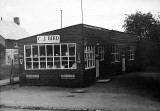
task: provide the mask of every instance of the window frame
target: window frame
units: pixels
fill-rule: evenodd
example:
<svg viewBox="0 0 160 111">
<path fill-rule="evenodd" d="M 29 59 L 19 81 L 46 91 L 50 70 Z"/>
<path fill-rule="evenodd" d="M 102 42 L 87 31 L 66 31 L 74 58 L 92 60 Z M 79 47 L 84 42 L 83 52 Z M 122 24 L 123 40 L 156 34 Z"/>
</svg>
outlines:
<svg viewBox="0 0 160 111">
<path fill-rule="evenodd" d="M 111 59 L 112 59 L 111 63 L 116 63 L 120 62 L 120 50 L 118 46 L 116 45 L 112 45 L 111 48 Z M 112 58 L 113 56 L 114 58 L 115 59 Z"/>
<path fill-rule="evenodd" d="M 98 48 L 100 57 L 100 61 L 104 61 L 104 53 L 105 55 L 104 50 L 104 46 L 99 46 Z"/>
<path fill-rule="evenodd" d="M 84 56 L 85 60 L 84 58 L 85 62 L 85 70 L 95 68 L 95 46 L 91 45 L 85 45 L 84 50 Z"/>
<path fill-rule="evenodd" d="M 52 70 L 63 69 L 69 69 L 69 70 L 73 69 L 77 69 L 77 65 L 76 50 L 76 43 L 57 43 L 59 44 L 55 43 L 57 44 L 37 44 L 24 45 L 24 69 L 27 70 L 47 70 L 54 69 Z M 37 46 L 38 48 L 38 56 L 34 58 L 38 58 L 38 61 L 36 61 L 38 64 L 38 68 L 32 68 L 34 67 L 33 64 L 35 61 L 32 59 L 34 59 L 33 50 L 33 46 Z M 61 51 L 62 53 L 61 47 L 62 45 L 66 45 L 67 47 L 67 49 L 66 56 L 62 56 Z M 67 62 L 68 67 L 67 68 L 63 68 L 62 63 L 62 58 L 64 57 L 68 58 L 67 59 L 68 64 Z M 55 46 L 57 45 L 61 48 L 59 50 L 60 55 L 59 56 L 55 56 L 54 46 Z M 40 56 L 40 46 L 45 46 L 45 54 L 44 56 Z M 58 57 L 59 59 L 60 64 L 60 68 L 55 68 L 55 58 Z M 26 46 L 29 46 L 30 47 L 31 55 L 28 57 L 26 57 Z M 69 45 L 73 45 L 74 47 L 74 55 L 68 55 L 70 54 L 69 51 L 70 48 Z M 47 46 L 51 46 L 52 48 L 52 52 L 51 50 L 52 55 L 48 56 L 50 55 L 48 55 Z M 26 59 L 28 58 L 32 60 L 28 62 L 28 63 L 31 62 L 31 68 L 27 68 L 27 60 Z M 41 68 L 40 63 L 41 63 L 44 62 L 45 66 L 45 68 Z M 75 61 L 74 62 L 72 65 L 72 67 L 69 66 L 71 61 Z M 39 60 L 44 57 L 45 58 L 44 61 Z M 48 65 L 49 62 L 51 62 L 51 65 Z M 53 60 L 49 61 L 48 60 L 50 59 L 49 58 Z M 70 60 L 71 57 L 74 60 Z M 74 68 L 73 66 L 74 63 Z M 51 68 L 48 67 L 50 66 Z"/>
<path fill-rule="evenodd" d="M 134 45 L 130 45 L 129 48 L 128 53 L 129 51 L 129 56 L 128 54 L 129 58 L 129 61 L 131 61 L 135 60 L 135 46 Z"/>
</svg>

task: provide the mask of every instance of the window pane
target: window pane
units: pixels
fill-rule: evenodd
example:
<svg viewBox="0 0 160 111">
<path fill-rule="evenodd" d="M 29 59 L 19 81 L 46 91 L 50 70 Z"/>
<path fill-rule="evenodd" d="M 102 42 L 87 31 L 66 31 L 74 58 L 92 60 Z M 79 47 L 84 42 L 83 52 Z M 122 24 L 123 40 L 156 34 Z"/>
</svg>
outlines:
<svg viewBox="0 0 160 111">
<path fill-rule="evenodd" d="M 69 49 L 69 56 L 74 56 L 75 54 L 75 44 L 70 44 L 68 45 Z"/>
<path fill-rule="evenodd" d="M 33 62 L 33 69 L 38 69 L 39 67 L 39 62 Z"/>
<path fill-rule="evenodd" d="M 26 57 L 31 57 L 31 46 L 25 46 L 26 51 L 25 49 Z"/>
<path fill-rule="evenodd" d="M 62 61 L 62 68 L 68 68 L 68 61 Z"/>
<path fill-rule="evenodd" d="M 26 69 L 31 69 L 32 67 L 31 62 L 26 62 Z"/>
<path fill-rule="evenodd" d="M 68 57 L 62 57 L 63 62 L 64 61 L 68 61 Z"/>
<path fill-rule="evenodd" d="M 75 61 L 69 61 L 69 68 L 74 69 L 76 69 L 76 65 Z"/>
<path fill-rule="evenodd" d="M 68 56 L 67 45 L 61 45 L 61 55 L 64 56 Z"/>
<path fill-rule="evenodd" d="M 75 61 L 75 57 L 69 57 L 70 62 L 71 61 Z"/>
<path fill-rule="evenodd" d="M 84 56 L 86 62 L 87 58 L 87 54 L 85 52 L 85 58 Z"/>
<path fill-rule="evenodd" d="M 40 50 L 40 56 L 45 56 L 45 45 L 41 45 L 39 46 Z"/>
<path fill-rule="evenodd" d="M 47 60 L 49 62 L 53 62 L 53 57 L 48 57 Z"/>
<path fill-rule="evenodd" d="M 26 58 L 27 63 L 28 62 L 31 62 L 31 58 Z"/>
<path fill-rule="evenodd" d="M 54 65 L 55 70 L 56 68 L 60 68 L 60 61 L 56 61 L 55 60 Z"/>
<path fill-rule="evenodd" d="M 33 61 L 38 61 L 38 58 L 33 58 Z"/>
<path fill-rule="evenodd" d="M 91 67 L 89 66 L 90 64 L 89 63 L 89 59 L 87 62 L 87 67 Z"/>
<path fill-rule="evenodd" d="M 60 57 L 54 57 L 54 68 L 60 68 Z"/>
<path fill-rule="evenodd" d="M 41 61 L 46 61 L 46 58 L 45 57 L 41 57 L 40 60 Z"/>
<path fill-rule="evenodd" d="M 46 68 L 46 62 L 40 62 L 40 68 L 42 69 Z"/>
<path fill-rule="evenodd" d="M 47 56 L 53 56 L 53 52 L 52 45 L 48 45 L 46 46 L 47 48 Z"/>
<path fill-rule="evenodd" d="M 87 61 L 85 61 L 85 68 L 87 68 Z"/>
<path fill-rule="evenodd" d="M 34 57 L 38 57 L 38 46 L 32 46 L 33 56 Z"/>
<path fill-rule="evenodd" d="M 54 56 L 60 56 L 60 45 L 54 45 Z"/>
<path fill-rule="evenodd" d="M 54 61 L 60 61 L 60 57 L 54 57 Z"/>
<path fill-rule="evenodd" d="M 47 62 L 47 69 L 52 69 L 53 67 L 53 62 Z"/>
<path fill-rule="evenodd" d="M 112 56 L 111 59 L 112 57 L 112 62 L 115 62 L 115 54 L 110 55 Z"/>
</svg>

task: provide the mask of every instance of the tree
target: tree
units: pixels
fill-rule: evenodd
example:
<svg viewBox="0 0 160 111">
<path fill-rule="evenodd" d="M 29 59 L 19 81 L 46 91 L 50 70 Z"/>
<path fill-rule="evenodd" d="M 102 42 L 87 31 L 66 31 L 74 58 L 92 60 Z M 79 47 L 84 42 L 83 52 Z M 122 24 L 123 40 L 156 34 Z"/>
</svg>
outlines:
<svg viewBox="0 0 160 111">
<path fill-rule="evenodd" d="M 158 18 L 153 17 L 153 16 L 150 12 L 146 14 L 144 13 L 139 12 L 141 11 L 137 11 L 135 14 L 127 15 L 126 19 L 125 17 L 123 28 L 125 29 L 125 32 L 138 35 L 138 37 L 140 40 L 145 39 L 156 41 L 160 41 L 160 15 L 157 16 Z"/>
<path fill-rule="evenodd" d="M 146 67 L 160 66 L 160 16 L 158 12 L 158 16 L 153 16 L 150 12 L 146 14 L 139 11 L 138 11 L 134 14 L 127 15 L 126 19 L 125 17 L 123 28 L 125 29 L 125 32 L 137 35 L 140 41 L 139 40 L 139 45 L 138 49 L 139 49 L 138 53 L 139 57 L 138 56 L 140 62 L 142 62 L 141 65 L 142 66 L 144 70 L 149 68 Z M 155 18 L 156 17 L 158 18 Z"/>
</svg>

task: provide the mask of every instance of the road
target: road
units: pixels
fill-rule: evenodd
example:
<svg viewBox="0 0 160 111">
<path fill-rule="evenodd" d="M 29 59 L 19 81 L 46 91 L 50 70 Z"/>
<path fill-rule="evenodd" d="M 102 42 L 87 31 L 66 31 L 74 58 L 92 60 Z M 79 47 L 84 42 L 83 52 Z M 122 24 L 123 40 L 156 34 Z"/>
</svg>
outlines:
<svg viewBox="0 0 160 111">
<path fill-rule="evenodd" d="M 113 111 L 156 111 L 160 110 L 160 83 L 159 78 L 160 74 L 150 73 L 139 73 L 128 73 L 118 76 L 112 77 L 110 82 L 104 83 L 96 83 L 90 87 L 82 88 L 66 88 L 47 86 L 25 86 L 21 87 L 17 84 L 18 85 L 12 85 L 1 87 L 1 92 L 0 96 L 1 100 L 1 105 L 6 106 L 1 108 L 2 111 L 28 111 L 32 110 L 33 111 L 37 108 L 41 111 L 46 110 L 56 111 L 60 109 L 60 111 L 80 110 L 97 111 L 101 109 L 108 111 L 110 110 Z M 84 90 L 84 93 L 75 93 L 74 91 L 79 89 Z M 22 108 L 28 109 L 26 110 Z"/>
</svg>

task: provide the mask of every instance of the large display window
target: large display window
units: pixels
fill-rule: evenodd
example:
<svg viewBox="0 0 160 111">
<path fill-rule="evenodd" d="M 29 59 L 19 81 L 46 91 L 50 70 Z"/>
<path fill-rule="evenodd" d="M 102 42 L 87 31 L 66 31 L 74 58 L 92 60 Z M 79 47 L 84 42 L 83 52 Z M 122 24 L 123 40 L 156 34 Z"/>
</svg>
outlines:
<svg viewBox="0 0 160 111">
<path fill-rule="evenodd" d="M 75 69 L 77 68 L 76 59 L 76 44 L 74 43 L 63 43 L 59 44 L 42 44 L 30 45 L 26 45 L 24 46 L 24 50 L 25 68 L 26 70 L 39 69 Z"/>
</svg>

